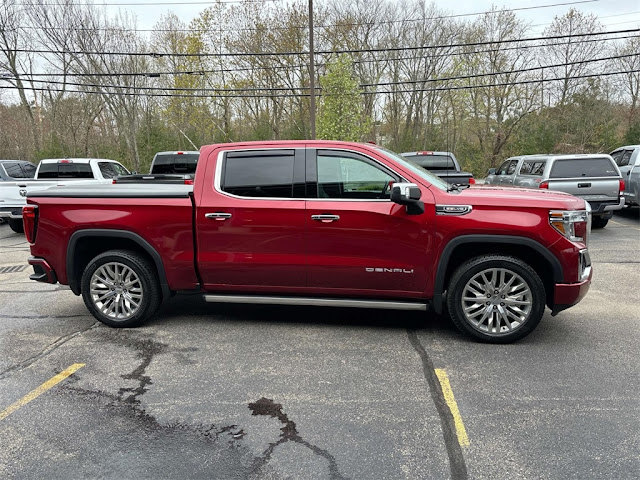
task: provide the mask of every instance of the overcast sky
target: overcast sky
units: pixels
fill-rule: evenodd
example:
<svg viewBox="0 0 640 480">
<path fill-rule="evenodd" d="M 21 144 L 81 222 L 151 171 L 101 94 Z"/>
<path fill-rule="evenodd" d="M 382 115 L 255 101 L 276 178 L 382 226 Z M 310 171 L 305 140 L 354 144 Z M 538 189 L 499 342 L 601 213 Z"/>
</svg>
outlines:
<svg viewBox="0 0 640 480">
<path fill-rule="evenodd" d="M 452 14 L 468 14 L 488 11 L 494 5 L 498 8 L 516 9 L 549 5 L 558 5 L 553 7 L 543 8 L 537 8 L 516 11 L 518 17 L 532 24 L 532 34 L 541 33 L 544 28 L 552 22 L 555 16 L 561 16 L 572 8 L 597 15 L 608 31 L 640 27 L 640 0 L 598 0 L 578 2 L 574 0 L 513 0 L 509 1 L 489 0 L 434 0 L 435 5 Z M 119 8 L 131 13 L 137 18 L 139 29 L 151 29 L 160 16 L 170 11 L 175 12 L 186 24 L 208 6 L 201 1 L 193 0 L 191 5 L 188 1 L 165 5 L 157 5 L 164 2 L 171 3 L 171 0 L 96 0 L 96 4 L 105 3 L 110 13 L 116 13 Z M 146 3 L 151 3 L 155 5 L 123 6 L 108 5 L 120 3 Z M 322 0 L 313 0 L 316 5 L 322 4 Z M 473 15 L 465 18 L 473 19 Z M 221 0 L 227 2 L 231 0 Z"/>
</svg>

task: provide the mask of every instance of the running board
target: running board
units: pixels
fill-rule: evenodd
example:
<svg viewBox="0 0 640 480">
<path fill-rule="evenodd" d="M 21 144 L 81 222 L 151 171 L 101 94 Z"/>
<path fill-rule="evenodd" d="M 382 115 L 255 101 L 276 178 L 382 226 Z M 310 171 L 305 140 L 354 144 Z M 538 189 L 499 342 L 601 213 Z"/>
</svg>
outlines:
<svg viewBox="0 0 640 480">
<path fill-rule="evenodd" d="M 389 300 L 363 300 L 332 298 L 294 297 L 262 296 L 226 295 L 219 295 L 205 294 L 204 298 L 206 302 L 215 303 L 229 303 L 252 304 L 275 305 L 292 305 L 315 306 L 349 307 L 379 309 L 408 310 L 427 310 L 427 303 L 415 302 L 408 302 Z"/>
</svg>

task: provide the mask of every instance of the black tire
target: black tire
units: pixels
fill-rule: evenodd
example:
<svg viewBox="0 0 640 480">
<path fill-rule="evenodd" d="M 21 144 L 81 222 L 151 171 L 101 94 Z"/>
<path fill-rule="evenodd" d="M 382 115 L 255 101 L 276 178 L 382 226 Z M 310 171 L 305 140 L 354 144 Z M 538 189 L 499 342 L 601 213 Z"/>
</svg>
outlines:
<svg viewBox="0 0 640 480">
<path fill-rule="evenodd" d="M 468 260 L 458 267 L 451 278 L 447 294 L 447 307 L 452 320 L 457 328 L 477 339 L 491 343 L 509 343 L 524 337 L 534 330 L 540 321 L 545 310 L 546 294 L 542 281 L 538 275 L 529 265 L 517 258 L 503 255 L 485 255 Z M 478 276 L 485 285 L 478 283 Z M 464 292 L 470 296 L 463 297 Z"/>
<path fill-rule="evenodd" d="M 24 228 L 22 219 L 14 219 L 10 218 L 9 221 L 9 225 L 11 229 L 12 230 L 16 233 L 24 233 Z"/>
<path fill-rule="evenodd" d="M 81 282 L 82 297 L 86 306 L 95 318 L 107 325 L 113 327 L 133 327 L 141 324 L 152 316 L 157 310 L 161 302 L 161 293 L 157 278 L 157 272 L 150 262 L 138 253 L 124 250 L 112 250 L 103 253 L 92 259 L 86 267 L 82 275 Z M 94 288 L 92 293 L 92 283 Z"/>
<path fill-rule="evenodd" d="M 592 221 L 592 228 L 604 228 L 607 224 L 609 220 L 608 218 L 605 218 L 601 216 L 593 216 Z"/>
</svg>

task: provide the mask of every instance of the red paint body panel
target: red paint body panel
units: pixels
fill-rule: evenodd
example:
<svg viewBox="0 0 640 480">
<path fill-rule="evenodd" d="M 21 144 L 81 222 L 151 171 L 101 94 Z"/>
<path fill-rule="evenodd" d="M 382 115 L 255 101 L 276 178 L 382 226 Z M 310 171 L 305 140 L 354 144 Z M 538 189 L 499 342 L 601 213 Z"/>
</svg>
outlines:
<svg viewBox="0 0 640 480">
<path fill-rule="evenodd" d="M 106 228 L 134 232 L 146 240 L 162 257 L 170 290 L 193 289 L 201 281 L 205 291 L 429 299 L 433 297 L 438 264 L 447 244 L 461 235 L 505 235 L 529 238 L 545 247 L 560 262 L 564 278 L 555 287 L 555 303 L 571 304 L 579 301 L 588 289 L 589 281 L 578 283 L 579 251 L 587 245 L 567 240 L 548 224 L 549 210 L 577 210 L 586 208 L 583 200 L 563 193 L 512 188 L 473 187 L 457 192 L 444 192 L 372 145 L 322 141 L 272 141 L 213 145 L 202 147 L 197 167 L 193 192 L 197 254 L 195 260 L 192 202 L 186 198 L 115 198 L 107 200 L 98 198 L 35 198 L 28 201 L 39 206 L 39 221 L 36 242 L 30 247 L 33 256 L 46 259 L 62 284 L 68 282 L 65 265 L 67 244 L 73 232 L 83 229 Z M 405 208 L 387 200 L 361 200 L 240 198 L 215 190 L 215 173 L 223 152 L 232 149 L 305 148 L 342 149 L 363 154 L 385 165 L 407 181 L 420 185 L 425 211 L 422 215 L 407 215 Z M 471 205 L 471 212 L 460 216 L 436 215 L 436 205 Z M 312 220 L 310 216 L 319 214 L 339 215 L 339 221 L 326 223 Z M 222 221 L 205 217 L 212 213 L 224 213 L 232 216 Z"/>
<path fill-rule="evenodd" d="M 36 241 L 31 247 L 31 254 L 35 257 L 45 258 L 57 274 L 58 281 L 63 284 L 69 284 L 66 269 L 66 257 L 69 240 L 74 232 L 85 229 L 105 229 L 124 230 L 135 233 L 145 239 L 162 257 L 169 287 L 176 290 L 193 289 L 198 282 L 195 274 L 192 223 L 192 205 L 190 199 L 134 198 L 74 198 L 40 197 L 28 201 L 39 206 L 39 217 Z"/>
</svg>

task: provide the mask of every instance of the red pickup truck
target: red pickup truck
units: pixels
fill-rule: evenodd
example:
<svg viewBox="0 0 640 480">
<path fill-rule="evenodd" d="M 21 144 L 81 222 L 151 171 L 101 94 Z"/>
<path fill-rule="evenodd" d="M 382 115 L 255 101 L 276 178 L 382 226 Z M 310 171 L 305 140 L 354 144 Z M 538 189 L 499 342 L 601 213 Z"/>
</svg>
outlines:
<svg viewBox="0 0 640 480">
<path fill-rule="evenodd" d="M 558 192 L 491 187 L 460 188 L 448 184 L 396 154 L 375 145 L 326 141 L 275 141 L 209 145 L 201 149 L 193 186 L 173 184 L 120 184 L 101 186 L 65 186 L 31 194 L 23 213 L 25 231 L 31 246 L 32 280 L 69 285 L 98 320 L 115 327 L 133 326 L 151 317 L 163 300 L 178 292 L 200 292 L 210 302 L 284 304 L 424 310 L 429 307 L 438 314 L 447 310 L 456 326 L 478 339 L 491 342 L 509 342 L 527 335 L 539 322 L 547 305 L 554 314 L 577 303 L 588 292 L 592 271 L 586 240 L 590 230 L 588 207 L 582 199 Z"/>
</svg>

